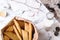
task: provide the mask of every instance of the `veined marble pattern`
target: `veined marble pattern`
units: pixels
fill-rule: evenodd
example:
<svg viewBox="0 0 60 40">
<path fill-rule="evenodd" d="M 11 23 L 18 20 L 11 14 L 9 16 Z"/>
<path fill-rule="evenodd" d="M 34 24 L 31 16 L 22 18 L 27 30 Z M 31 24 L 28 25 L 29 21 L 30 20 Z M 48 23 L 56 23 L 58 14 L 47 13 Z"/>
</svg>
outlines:
<svg viewBox="0 0 60 40">
<path fill-rule="evenodd" d="M 50 27 L 53 27 L 50 29 L 55 31 L 55 28 L 58 26 L 56 25 L 60 25 L 59 22 L 60 24 L 60 0 L 41 0 L 44 5 L 45 3 L 45 5 L 49 10 L 55 14 L 55 16 L 59 23 L 53 24 L 54 25 Z M 60 40 L 60 32 L 59 30 L 59 35 L 58 36 L 54 36 L 54 32 L 50 33 L 52 34 L 52 36 L 51 40 Z M 51 32 L 51 31 L 50 30 L 50 32 Z M 60 27 L 60 26 L 59 26 L 59 27 Z"/>
</svg>

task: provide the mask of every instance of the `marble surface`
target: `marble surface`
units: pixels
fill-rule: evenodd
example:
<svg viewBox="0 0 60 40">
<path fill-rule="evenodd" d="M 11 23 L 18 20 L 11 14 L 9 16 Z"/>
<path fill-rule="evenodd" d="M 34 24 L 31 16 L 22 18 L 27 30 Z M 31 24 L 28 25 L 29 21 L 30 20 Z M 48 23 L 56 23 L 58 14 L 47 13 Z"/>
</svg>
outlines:
<svg viewBox="0 0 60 40">
<path fill-rule="evenodd" d="M 45 28 L 45 27 L 50 27 L 51 25 L 56 22 L 56 19 L 54 18 L 50 20 L 47 18 L 47 14 L 50 14 L 49 10 L 42 3 L 40 0 L 0 0 L 0 10 L 5 10 L 8 13 L 8 16 L 7 17 L 0 17 L 0 32 L 3 27 L 6 26 L 9 23 L 9 21 L 11 21 L 15 16 L 18 16 L 24 18 L 33 22 L 36 26 L 39 31 L 40 31 L 40 29 Z M 45 30 L 45 29 L 43 29 L 41 33 L 43 33 L 44 34 L 44 37 L 46 36 L 46 38 L 44 39 L 49 40 L 50 37 L 48 37 L 49 35 L 45 35 L 48 34 Z M 48 16 L 50 18 L 53 17 L 53 15 L 52 16 Z M 45 32 L 46 34 L 44 34 Z M 47 37 L 49 38 L 47 39 Z M 1 38 L 0 40 L 2 40 Z M 1 34 L 1 33 L 0 33 Z M 1 36 L 1 35 L 0 35 Z M 43 40 L 43 39 L 42 39 Z"/>
<path fill-rule="evenodd" d="M 47 16 L 46 16 L 49 11 L 48 10 L 41 2 L 41 1 L 38 0 L 30 0 L 28 1 L 28 0 L 21 0 L 19 1 L 19 0 L 2 0 L 2 1 L 0 1 L 0 6 L 1 6 L 0 8 L 0 10 L 6 10 L 6 12 L 8 12 L 8 14 L 9 14 L 6 18 L 7 18 L 8 16 L 10 17 L 9 15 L 19 16 L 19 17 L 22 17 L 31 21 L 38 25 L 41 24 L 41 26 L 49 26 L 54 23 L 54 20 L 49 20 L 47 19 Z M 46 23 L 47 21 L 48 23 Z M 41 27 L 42 29 L 43 27 Z M 3 20 L 6 21 L 6 20 Z M 3 5 L 2 4 L 3 4 Z M 2 6 L 1 5 L 2 5 Z M 4 19 L 4 18 L 3 18 Z M 8 20 L 8 19 L 7 20 Z M 39 28 L 39 27 L 38 27 Z"/>
<path fill-rule="evenodd" d="M 45 4 L 45 6 L 51 11 L 52 10 L 52 12 L 55 14 L 56 19 L 58 20 L 58 23 L 55 23 L 55 24 L 54 23 L 52 27 L 51 30 L 54 30 L 55 31 L 55 29 L 57 25 L 60 25 L 59 21 L 60 22 L 60 8 L 59 7 L 60 7 L 60 5 L 57 5 L 60 4 L 60 0 L 41 0 L 43 4 Z M 59 35 L 58 36 L 54 36 L 54 32 L 51 33 L 52 34 L 52 37 L 51 40 L 60 40 L 60 31 L 59 31 Z M 49 8 L 48 7 L 49 7 Z M 49 8 L 50 8 L 50 9 Z M 53 9 L 53 10 L 52 9 Z M 59 26 L 60 27 L 60 26 Z"/>
</svg>

